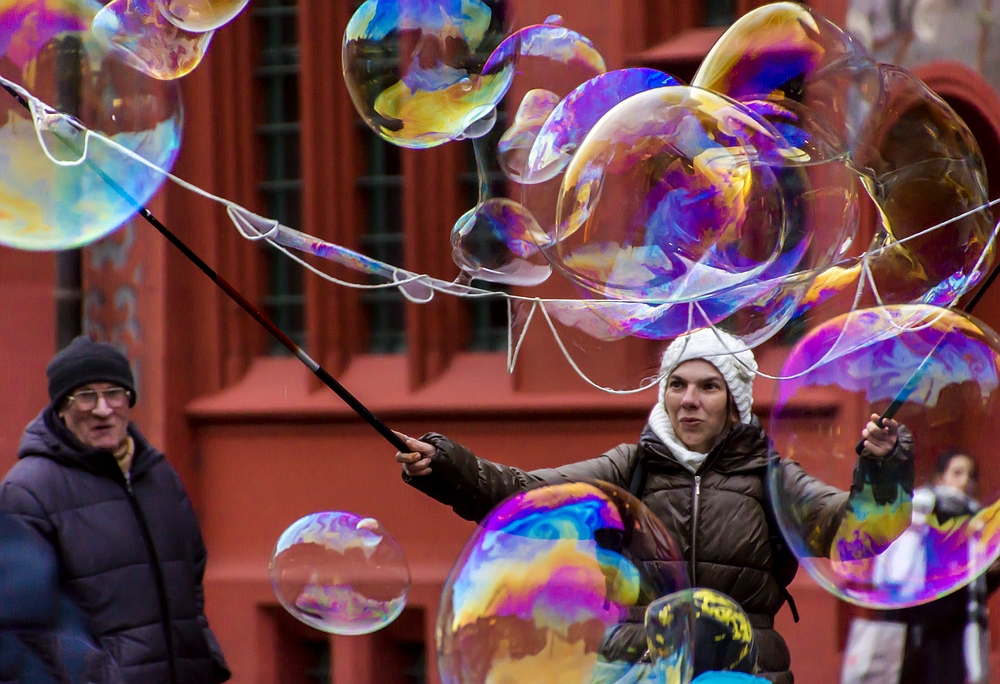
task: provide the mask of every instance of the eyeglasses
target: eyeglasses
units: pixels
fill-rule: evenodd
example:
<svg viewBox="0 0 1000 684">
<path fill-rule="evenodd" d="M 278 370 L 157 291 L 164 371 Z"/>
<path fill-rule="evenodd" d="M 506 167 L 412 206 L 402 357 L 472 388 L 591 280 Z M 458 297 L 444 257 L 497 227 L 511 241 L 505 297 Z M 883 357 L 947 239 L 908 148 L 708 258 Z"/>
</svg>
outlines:
<svg viewBox="0 0 1000 684">
<path fill-rule="evenodd" d="M 74 404 L 78 408 L 83 411 L 88 411 L 93 410 L 98 405 L 99 397 L 103 396 L 108 407 L 115 409 L 123 408 L 130 401 L 131 395 L 130 391 L 120 387 L 115 387 L 104 390 L 81 390 L 67 397 L 67 401 Z"/>
</svg>

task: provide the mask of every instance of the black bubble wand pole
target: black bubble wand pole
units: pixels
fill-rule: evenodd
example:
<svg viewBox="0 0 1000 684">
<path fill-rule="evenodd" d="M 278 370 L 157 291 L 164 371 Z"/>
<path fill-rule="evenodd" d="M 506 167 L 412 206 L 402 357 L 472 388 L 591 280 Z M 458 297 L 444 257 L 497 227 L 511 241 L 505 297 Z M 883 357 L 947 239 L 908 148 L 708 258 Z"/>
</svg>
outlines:
<svg viewBox="0 0 1000 684">
<path fill-rule="evenodd" d="M 307 367 L 324 384 L 338 395 L 347 405 L 399 451 L 410 451 L 405 443 L 394 432 L 298 345 L 262 312 L 193 251 L 190 247 L 153 215 L 148 208 L 141 204 L 104 171 L 85 157 L 83 162 L 128 203 L 134 207 L 139 215 L 162 235 L 226 294 Z M 21 103 L 30 112 L 31 108 L 28 102 L 22 95 L 5 83 L 0 83 L 4 89 Z"/>
</svg>

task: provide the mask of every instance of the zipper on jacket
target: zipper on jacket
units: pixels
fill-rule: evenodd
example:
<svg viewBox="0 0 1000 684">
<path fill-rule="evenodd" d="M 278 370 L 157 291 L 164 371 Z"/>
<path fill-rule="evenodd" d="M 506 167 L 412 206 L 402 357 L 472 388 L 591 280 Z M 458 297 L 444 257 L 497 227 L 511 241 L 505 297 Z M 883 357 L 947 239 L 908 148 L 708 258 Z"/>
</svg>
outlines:
<svg viewBox="0 0 1000 684">
<path fill-rule="evenodd" d="M 695 474 L 692 489 L 692 519 L 691 542 L 691 551 L 690 570 L 692 586 L 697 586 L 696 564 L 697 560 L 696 555 L 697 534 L 701 476 Z"/>
<path fill-rule="evenodd" d="M 177 677 L 170 615 L 164 577 L 147 522 L 133 490 L 130 476 L 126 475 L 124 479 L 127 497 L 139 524 L 150 558 L 160 605 L 166 643 L 169 681 L 173 684 L 177 684 Z"/>
</svg>

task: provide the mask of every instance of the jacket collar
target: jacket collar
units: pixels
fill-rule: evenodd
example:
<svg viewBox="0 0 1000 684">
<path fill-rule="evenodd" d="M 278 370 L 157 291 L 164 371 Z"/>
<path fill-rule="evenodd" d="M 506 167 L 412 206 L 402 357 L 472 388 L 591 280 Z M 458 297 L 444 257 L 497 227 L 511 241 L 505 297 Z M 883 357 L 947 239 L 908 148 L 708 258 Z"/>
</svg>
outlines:
<svg viewBox="0 0 1000 684">
<path fill-rule="evenodd" d="M 732 474 L 756 470 L 766 467 L 770 450 L 770 441 L 756 417 L 753 417 L 750 424 L 738 424 L 732 427 L 726 437 L 712 449 L 696 473 L 713 472 Z M 646 453 L 650 463 L 657 462 L 665 466 L 671 471 L 676 470 L 690 474 L 647 424 L 641 435 L 639 443 Z"/>
</svg>

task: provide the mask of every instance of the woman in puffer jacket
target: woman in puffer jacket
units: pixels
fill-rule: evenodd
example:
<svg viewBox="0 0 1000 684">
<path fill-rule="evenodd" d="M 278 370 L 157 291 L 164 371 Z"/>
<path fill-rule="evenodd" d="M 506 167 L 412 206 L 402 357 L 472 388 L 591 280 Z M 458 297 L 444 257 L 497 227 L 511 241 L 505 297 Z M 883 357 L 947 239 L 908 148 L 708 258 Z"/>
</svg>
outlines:
<svg viewBox="0 0 1000 684">
<path fill-rule="evenodd" d="M 601 480 L 635 492 L 675 538 L 688 565 L 692 585 L 712 589 L 732 597 L 746 612 L 755 630 L 758 675 L 782 684 L 793 682 L 789 651 L 782 637 L 774 629 L 774 616 L 789 597 L 786 588 L 795 572 L 794 558 L 782 546 L 768 499 L 766 480 L 769 460 L 775 460 L 784 489 L 808 517 L 802 528 L 815 531 L 808 543 L 813 554 L 828 557 L 837 531 L 850 507 L 850 494 L 864 486 L 911 495 L 913 483 L 912 438 L 891 419 L 878 427 L 875 414 L 862 432 L 865 449 L 857 464 L 851 493 L 829 486 L 806 474 L 797 463 L 779 459 L 752 411 L 752 381 L 758 367 L 752 353 L 725 332 L 703 329 L 675 340 L 662 355 L 659 397 L 637 444 L 623 444 L 592 460 L 530 472 L 486 461 L 444 436 L 429 432 L 418 440 L 401 434 L 411 452 L 395 454 L 406 482 L 452 508 L 463 518 L 478 522 L 508 496 L 534 487 L 583 480 Z M 607 656 L 636 661 L 645 649 L 645 635 L 641 623 L 617 630 L 612 643 L 601 646 Z M 635 486 L 636 468 L 643 474 Z"/>
</svg>

